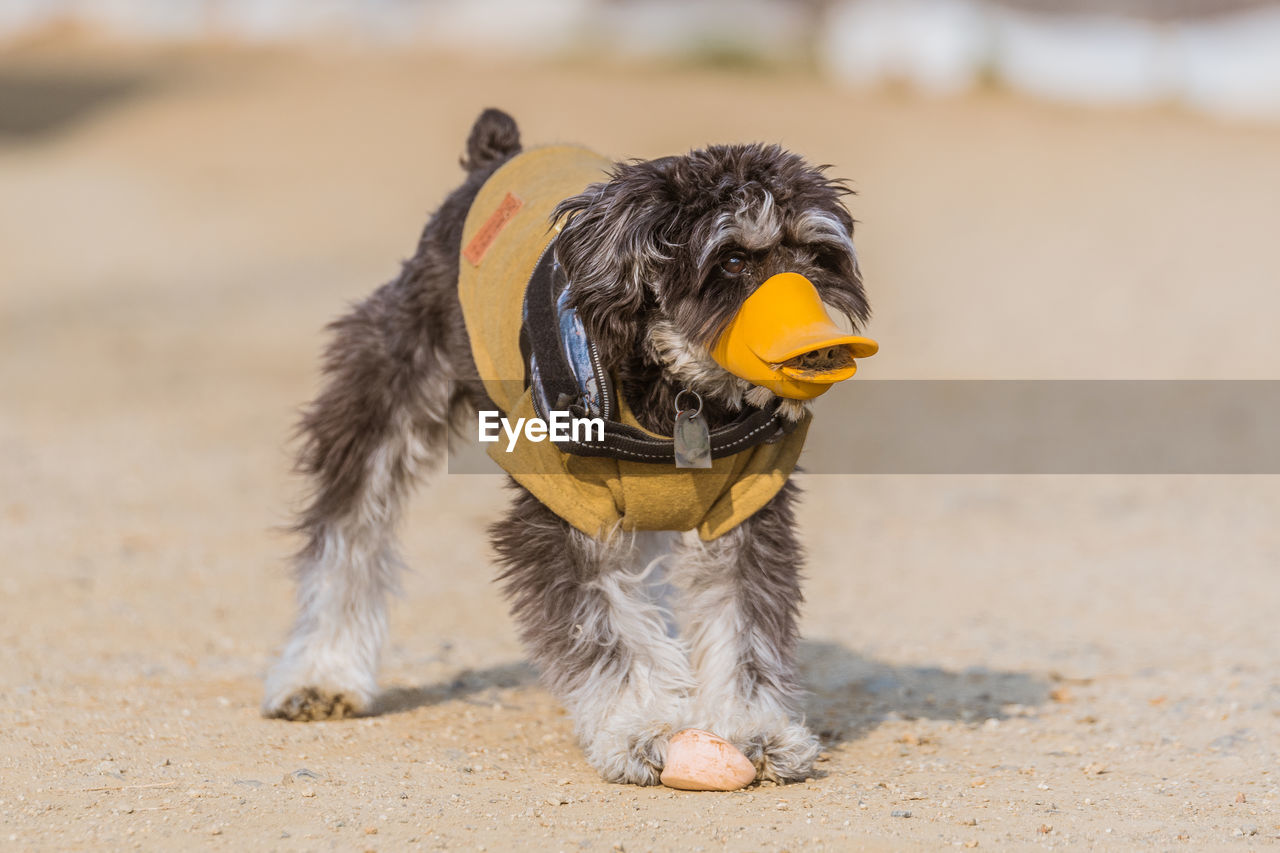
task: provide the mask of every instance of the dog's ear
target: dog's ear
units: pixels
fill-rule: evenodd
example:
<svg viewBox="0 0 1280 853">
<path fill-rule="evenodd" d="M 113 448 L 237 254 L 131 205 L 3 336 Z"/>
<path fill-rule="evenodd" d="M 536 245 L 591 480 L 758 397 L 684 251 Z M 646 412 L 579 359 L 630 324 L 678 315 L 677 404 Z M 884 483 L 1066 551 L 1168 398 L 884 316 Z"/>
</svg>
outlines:
<svg viewBox="0 0 1280 853">
<path fill-rule="evenodd" d="M 569 279 L 569 304 L 575 308 L 606 364 L 613 364 L 633 352 L 638 342 L 643 309 L 653 298 L 658 264 L 674 259 L 674 247 L 662 236 L 672 217 L 664 160 L 619 164 L 610 181 L 591 185 L 587 190 L 560 203 L 553 213 L 553 221 L 566 220 L 555 246 L 556 257 Z"/>
</svg>

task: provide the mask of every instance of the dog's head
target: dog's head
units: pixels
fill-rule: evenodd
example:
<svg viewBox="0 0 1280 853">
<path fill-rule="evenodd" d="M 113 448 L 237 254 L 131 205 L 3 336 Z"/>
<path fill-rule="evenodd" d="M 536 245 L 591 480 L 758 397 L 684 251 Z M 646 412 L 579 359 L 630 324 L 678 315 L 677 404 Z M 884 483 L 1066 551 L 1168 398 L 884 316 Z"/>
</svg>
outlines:
<svg viewBox="0 0 1280 853">
<path fill-rule="evenodd" d="M 751 296 L 792 272 L 811 282 L 819 299 L 858 328 L 870 315 L 852 239 L 854 223 L 841 201 L 848 189 L 799 157 L 774 145 L 714 146 L 682 156 L 620 164 L 610 179 L 560 203 L 554 217 L 567 217 L 555 249 L 570 281 L 570 300 L 607 364 L 618 365 L 636 357 L 656 363 L 673 384 L 694 389 L 735 409 L 744 401 L 761 406 L 775 392 L 744 379 L 725 355 L 726 332 Z"/>
</svg>

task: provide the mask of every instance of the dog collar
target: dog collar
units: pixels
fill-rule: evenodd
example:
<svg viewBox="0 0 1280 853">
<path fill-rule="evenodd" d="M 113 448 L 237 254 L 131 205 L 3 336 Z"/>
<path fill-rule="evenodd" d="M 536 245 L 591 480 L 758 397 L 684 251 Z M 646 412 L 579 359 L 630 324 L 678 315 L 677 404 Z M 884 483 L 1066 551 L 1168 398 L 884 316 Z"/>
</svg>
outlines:
<svg viewBox="0 0 1280 853">
<path fill-rule="evenodd" d="M 546 249 L 535 266 L 525 291 L 519 344 L 525 363 L 525 387 L 531 390 L 534 407 L 540 417 L 547 419 L 551 411 L 567 411 L 574 418 L 601 418 L 605 424 L 603 440 L 588 442 L 556 442 L 562 451 L 576 455 L 670 464 L 675 464 L 675 440 L 643 429 L 630 417 L 624 402 L 616 393 L 610 373 L 601 362 L 594 342 L 590 339 L 575 309 L 568 305 L 568 280 L 562 267 L 554 260 L 554 240 Z M 762 444 L 775 442 L 795 428 L 795 423 L 779 414 L 780 399 L 774 398 L 765 408 L 745 406 L 734 419 L 710 431 L 710 452 L 713 459 L 729 456 Z"/>
</svg>

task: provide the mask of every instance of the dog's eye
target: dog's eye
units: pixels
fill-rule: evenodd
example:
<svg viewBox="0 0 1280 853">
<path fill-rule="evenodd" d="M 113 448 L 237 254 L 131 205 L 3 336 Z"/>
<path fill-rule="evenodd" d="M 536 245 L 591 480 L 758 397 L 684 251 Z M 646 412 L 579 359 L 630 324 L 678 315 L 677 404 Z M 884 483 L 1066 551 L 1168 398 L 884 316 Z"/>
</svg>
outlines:
<svg viewBox="0 0 1280 853">
<path fill-rule="evenodd" d="M 720 266 L 723 271 L 731 275 L 737 275 L 743 272 L 746 267 L 746 260 L 739 256 L 734 255 L 727 258 L 721 262 Z"/>
</svg>

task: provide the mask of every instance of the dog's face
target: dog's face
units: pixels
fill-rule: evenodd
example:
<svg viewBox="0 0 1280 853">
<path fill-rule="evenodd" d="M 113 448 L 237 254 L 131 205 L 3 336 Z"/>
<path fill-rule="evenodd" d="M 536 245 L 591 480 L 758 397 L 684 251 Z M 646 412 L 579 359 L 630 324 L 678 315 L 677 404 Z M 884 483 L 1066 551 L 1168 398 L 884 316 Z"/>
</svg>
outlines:
<svg viewBox="0 0 1280 853">
<path fill-rule="evenodd" d="M 554 215 L 568 217 L 555 249 L 570 281 L 570 300 L 607 363 L 614 366 L 637 356 L 658 363 L 670 380 L 736 408 L 744 400 L 760 406 L 772 395 L 731 374 L 711 357 L 716 341 L 744 302 L 764 281 L 781 272 L 798 272 L 814 284 L 822 301 L 859 328 L 869 314 L 852 239 L 854 222 L 840 200 L 849 190 L 793 154 L 773 145 L 715 146 L 682 156 L 621 165 L 611 179 L 561 203 Z"/>
</svg>

